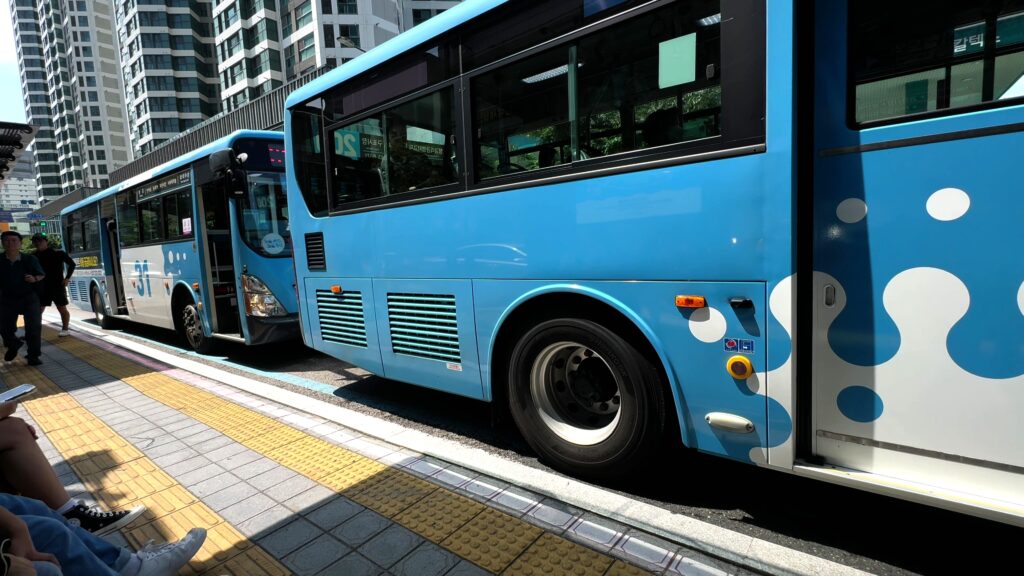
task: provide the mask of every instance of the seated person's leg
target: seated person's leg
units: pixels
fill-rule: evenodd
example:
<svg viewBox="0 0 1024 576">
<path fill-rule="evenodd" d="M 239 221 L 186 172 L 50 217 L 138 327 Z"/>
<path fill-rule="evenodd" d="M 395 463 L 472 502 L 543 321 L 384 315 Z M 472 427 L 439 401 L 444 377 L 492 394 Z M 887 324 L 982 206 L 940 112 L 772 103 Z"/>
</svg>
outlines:
<svg viewBox="0 0 1024 576">
<path fill-rule="evenodd" d="M 58 558 L 64 576 L 98 576 L 118 574 L 113 568 L 98 557 L 94 553 L 72 529 L 59 520 L 49 517 L 17 514 L 28 527 L 35 549 L 41 552 L 52 554 Z M 100 539 L 104 546 L 112 550 L 114 554 L 120 554 L 120 549 Z"/>
</svg>

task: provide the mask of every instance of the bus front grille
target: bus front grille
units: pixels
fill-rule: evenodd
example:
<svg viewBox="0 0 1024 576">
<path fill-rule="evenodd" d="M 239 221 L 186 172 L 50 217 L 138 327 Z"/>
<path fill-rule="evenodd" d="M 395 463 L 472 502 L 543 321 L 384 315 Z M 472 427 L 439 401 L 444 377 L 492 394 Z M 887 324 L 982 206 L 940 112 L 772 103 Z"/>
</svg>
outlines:
<svg viewBox="0 0 1024 576">
<path fill-rule="evenodd" d="M 352 346 L 367 348 L 367 343 L 363 303 L 361 293 L 357 291 L 346 291 L 336 294 L 328 290 L 316 290 L 316 297 L 321 336 L 323 341 Z"/>
<path fill-rule="evenodd" d="M 457 363 L 461 362 L 454 295 L 406 294 L 389 293 L 387 297 L 388 301 L 388 312 L 392 346 L 395 353 L 435 360 Z"/>
<path fill-rule="evenodd" d="M 326 259 L 323 232 L 317 232 L 315 233 L 309 233 L 305 235 L 307 267 L 310 271 L 326 271 Z"/>
</svg>

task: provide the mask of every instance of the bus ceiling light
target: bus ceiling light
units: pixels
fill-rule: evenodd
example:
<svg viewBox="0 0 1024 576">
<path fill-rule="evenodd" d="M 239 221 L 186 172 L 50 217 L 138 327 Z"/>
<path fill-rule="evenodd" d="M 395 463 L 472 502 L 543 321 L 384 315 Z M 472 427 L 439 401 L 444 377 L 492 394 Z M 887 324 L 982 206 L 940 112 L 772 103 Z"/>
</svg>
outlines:
<svg viewBox="0 0 1024 576">
<path fill-rule="evenodd" d="M 284 316 L 288 314 L 270 290 L 260 279 L 250 274 L 242 274 L 243 297 L 247 316 L 264 317 Z"/>
<path fill-rule="evenodd" d="M 720 13 L 705 17 L 698 20 L 698 24 L 705 27 L 720 24 L 721 20 L 721 14 Z"/>
<path fill-rule="evenodd" d="M 694 309 L 707 307 L 706 298 L 702 296 L 686 295 L 677 295 L 675 298 L 675 305 L 679 308 L 689 308 Z"/>
</svg>

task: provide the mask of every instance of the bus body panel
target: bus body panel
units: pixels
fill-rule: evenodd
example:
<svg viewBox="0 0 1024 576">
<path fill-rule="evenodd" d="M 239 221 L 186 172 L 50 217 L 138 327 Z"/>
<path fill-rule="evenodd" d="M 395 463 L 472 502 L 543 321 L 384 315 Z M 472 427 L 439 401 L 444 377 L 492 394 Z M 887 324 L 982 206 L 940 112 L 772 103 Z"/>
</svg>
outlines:
<svg viewBox="0 0 1024 576">
<path fill-rule="evenodd" d="M 922 120 L 898 119 L 891 125 L 859 128 L 846 119 L 850 91 L 845 91 L 847 72 L 847 2 L 819 3 L 818 26 L 815 164 L 813 410 L 814 453 L 830 464 L 1024 505 L 1024 438 L 1019 431 L 1019 414 L 1024 402 L 1024 262 L 1014 250 L 1024 243 L 1024 231 L 1019 222 L 1024 207 L 1017 176 L 1024 135 L 1019 129 L 993 133 L 975 131 L 1023 123 L 1024 105 L 972 112 L 949 109 L 947 116 Z M 825 293 L 834 294 L 834 303 L 825 302 Z"/>
<path fill-rule="evenodd" d="M 765 283 L 761 282 L 610 282 L 590 281 L 556 282 L 476 280 L 474 284 L 474 295 L 485 386 L 490 387 L 492 379 L 489 369 L 494 352 L 494 343 L 506 320 L 518 308 L 536 298 L 553 294 L 572 294 L 601 302 L 619 311 L 645 335 L 660 358 L 672 384 L 670 388 L 678 421 L 683 442 L 693 448 L 747 462 L 766 463 L 766 447 L 789 440 L 792 423 L 787 422 L 769 438 L 765 405 L 775 403 L 766 397 L 767 379 Z M 705 420 L 706 414 L 720 412 L 742 416 L 754 425 L 753 433 L 736 433 L 713 429 Z M 754 368 L 753 376 L 741 380 L 733 378 L 726 370 L 727 361 L 736 356 L 742 356 L 750 360 Z M 676 307 L 675 297 L 681 295 L 703 296 L 707 302 L 707 308 L 691 309 Z"/>
<path fill-rule="evenodd" d="M 309 307 L 302 307 L 304 314 L 308 314 L 303 323 L 303 337 L 307 345 L 349 362 L 377 375 L 384 375 L 384 369 L 381 357 L 374 301 L 374 292 L 371 280 L 363 278 L 306 278 L 302 296 L 310 302 Z"/>
<path fill-rule="evenodd" d="M 180 281 L 189 284 L 200 281 L 200 263 L 192 241 L 182 241 L 167 244 L 133 247 L 123 249 L 121 257 L 121 268 L 125 283 L 126 297 L 130 319 L 174 330 L 174 322 L 170 313 L 171 307 L 172 287 Z"/>
</svg>

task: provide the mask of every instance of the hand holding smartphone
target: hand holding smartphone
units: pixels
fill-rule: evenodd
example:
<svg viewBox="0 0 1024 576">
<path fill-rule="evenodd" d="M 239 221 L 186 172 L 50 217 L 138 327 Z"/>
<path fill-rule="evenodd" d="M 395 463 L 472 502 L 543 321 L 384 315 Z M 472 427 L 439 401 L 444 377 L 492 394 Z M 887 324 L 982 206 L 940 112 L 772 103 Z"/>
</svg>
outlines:
<svg viewBox="0 0 1024 576">
<path fill-rule="evenodd" d="M 13 402 L 18 401 L 22 398 L 35 392 L 36 388 L 33 384 L 23 384 L 14 388 L 0 393 L 0 403 Z"/>
</svg>

